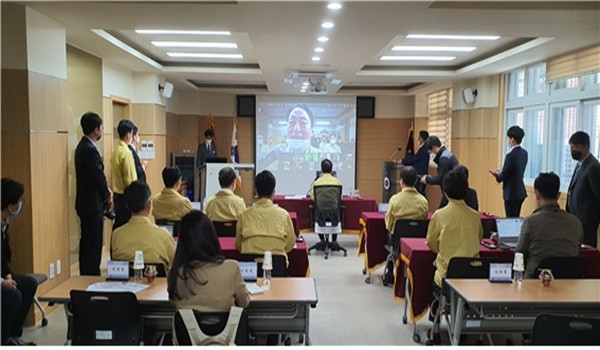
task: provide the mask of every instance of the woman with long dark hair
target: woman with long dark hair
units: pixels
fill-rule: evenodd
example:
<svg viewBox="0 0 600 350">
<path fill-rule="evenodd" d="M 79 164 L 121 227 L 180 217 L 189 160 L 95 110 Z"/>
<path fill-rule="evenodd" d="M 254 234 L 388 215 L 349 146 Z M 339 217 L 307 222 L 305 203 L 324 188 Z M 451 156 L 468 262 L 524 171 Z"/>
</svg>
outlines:
<svg viewBox="0 0 600 350">
<path fill-rule="evenodd" d="M 247 307 L 250 301 L 250 295 L 245 286 L 237 261 L 224 258 L 220 253 L 220 244 L 214 226 L 208 217 L 200 211 L 193 210 L 181 219 L 178 246 L 175 254 L 173 266 L 169 272 L 168 279 L 168 291 L 170 301 L 178 308 L 189 308 L 205 312 L 215 312 L 228 311 L 231 306 Z"/>
</svg>

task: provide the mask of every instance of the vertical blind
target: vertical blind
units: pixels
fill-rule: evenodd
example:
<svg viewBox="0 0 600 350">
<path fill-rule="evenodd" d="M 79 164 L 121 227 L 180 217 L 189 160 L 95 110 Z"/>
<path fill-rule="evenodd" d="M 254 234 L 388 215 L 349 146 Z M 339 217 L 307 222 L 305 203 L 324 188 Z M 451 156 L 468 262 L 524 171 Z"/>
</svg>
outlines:
<svg viewBox="0 0 600 350">
<path fill-rule="evenodd" d="M 428 95 L 428 130 L 429 134 L 439 137 L 443 145 L 446 145 L 447 149 L 451 149 L 451 123 L 452 99 L 453 89 L 446 89 Z"/>
</svg>

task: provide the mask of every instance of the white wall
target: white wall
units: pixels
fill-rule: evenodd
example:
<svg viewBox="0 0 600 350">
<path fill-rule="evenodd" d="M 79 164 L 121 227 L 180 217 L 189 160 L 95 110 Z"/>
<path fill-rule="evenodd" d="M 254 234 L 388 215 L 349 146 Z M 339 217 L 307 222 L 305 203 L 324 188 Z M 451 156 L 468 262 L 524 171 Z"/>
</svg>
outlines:
<svg viewBox="0 0 600 350">
<path fill-rule="evenodd" d="M 164 105 L 164 101 L 158 88 L 159 84 L 163 81 L 162 77 L 157 74 L 151 73 L 137 73 L 133 73 L 133 94 L 132 103 L 149 103 L 153 104 Z"/>
<path fill-rule="evenodd" d="M 171 99 L 168 104 L 168 112 L 184 115 L 198 115 L 205 116 L 209 115 L 216 116 L 233 116 L 236 112 L 236 94 L 216 94 L 200 92 L 179 92 L 175 90 Z"/>
<path fill-rule="evenodd" d="M 499 89 L 499 75 L 492 76 L 488 76 L 474 79 L 453 82 L 453 110 L 461 110 L 481 108 L 498 107 Z M 462 91 L 467 88 L 476 89 L 478 94 L 474 103 L 468 104 L 465 103 L 462 96 Z"/>
<path fill-rule="evenodd" d="M 66 80 L 67 76 L 66 53 L 66 31 L 63 25 L 29 8 L 26 9 L 27 31 L 27 48 L 28 64 L 29 70 L 43 74 Z"/>
<path fill-rule="evenodd" d="M 397 96 L 383 95 L 375 97 L 375 118 L 381 119 L 386 118 L 413 118 L 415 115 L 415 100 L 414 96 Z"/>
<path fill-rule="evenodd" d="M 106 60 L 103 60 L 102 74 L 103 88 L 103 96 L 108 98 L 112 95 L 131 100 L 133 100 L 133 73 L 127 69 Z"/>
</svg>

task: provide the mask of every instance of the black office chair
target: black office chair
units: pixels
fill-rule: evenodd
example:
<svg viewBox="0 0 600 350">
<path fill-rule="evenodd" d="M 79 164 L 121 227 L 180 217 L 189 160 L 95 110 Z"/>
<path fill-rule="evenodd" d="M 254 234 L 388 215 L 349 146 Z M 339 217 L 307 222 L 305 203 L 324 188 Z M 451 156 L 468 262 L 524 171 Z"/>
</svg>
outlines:
<svg viewBox="0 0 600 350">
<path fill-rule="evenodd" d="M 192 340 L 181 314 L 182 309 L 175 313 L 173 320 L 173 340 L 175 345 L 208 345 L 215 341 L 219 338 L 227 344 L 217 343 L 221 345 L 230 345 L 231 338 L 234 338 L 235 345 L 251 345 L 255 344 L 254 338 L 251 334 L 247 313 L 242 309 L 237 325 L 236 334 L 231 334 L 227 333 L 220 337 L 219 336 L 222 332 L 226 331 L 226 327 L 228 323 L 230 312 L 205 312 L 193 311 L 196 322 L 196 326 L 200 328 L 201 332 L 205 334 L 208 338 L 198 340 L 205 343 L 197 344 L 192 344 Z M 228 331 L 233 332 L 233 327 Z"/>
<path fill-rule="evenodd" d="M 213 224 L 217 233 L 218 237 L 235 237 L 236 235 L 236 227 L 237 221 L 222 222 L 218 221 L 213 221 Z"/>
<path fill-rule="evenodd" d="M 161 219 L 156 219 L 156 225 L 159 226 L 167 228 L 167 230 L 171 231 L 173 237 L 178 237 L 180 228 L 180 221 L 176 221 Z"/>
<path fill-rule="evenodd" d="M 474 257 L 455 257 L 450 260 L 445 278 L 442 284 L 442 288 L 441 295 L 435 297 L 431 304 L 430 312 L 436 309 L 434 316 L 432 328 L 427 333 L 428 339 L 426 345 L 440 344 L 440 340 L 439 329 L 442 315 L 448 313 L 449 307 L 448 301 L 449 301 L 448 287 L 446 285 L 445 279 L 489 279 L 490 263 L 495 262 L 495 259 Z M 488 338 L 491 344 L 491 337 L 488 333 Z"/>
<path fill-rule="evenodd" d="M 139 345 L 143 343 L 143 323 L 138 302 L 134 293 L 128 292 L 92 292 L 71 290 L 70 294 L 71 300 L 72 324 L 71 345 Z"/>
<path fill-rule="evenodd" d="M 388 252 L 388 254 L 383 274 L 383 282 L 384 286 L 390 285 L 394 285 L 394 269 L 396 261 L 398 257 L 400 238 L 426 238 L 429 220 L 397 219 L 394 225 L 394 234 L 388 233 L 388 243 L 385 248 Z"/>
<path fill-rule="evenodd" d="M 285 255 L 272 255 L 272 265 L 273 263 L 272 277 L 288 277 L 287 268 L 287 261 Z M 262 267 L 264 255 L 262 254 L 240 254 L 237 260 L 240 261 L 253 261 L 257 262 L 257 273 L 258 277 L 262 277 L 263 273 Z"/>
<path fill-rule="evenodd" d="M 310 247 L 308 253 L 315 249 L 320 250 L 324 250 L 325 254 L 325 259 L 328 259 L 330 251 L 343 251 L 345 256 L 347 256 L 347 250 L 339 245 L 333 245 L 329 240 L 329 235 L 337 235 L 342 233 L 342 208 L 341 204 L 342 190 L 342 186 L 337 185 L 314 186 L 313 222 L 315 226 L 315 233 L 325 235 L 325 243 L 320 242 Z"/>
<path fill-rule="evenodd" d="M 538 271 L 541 269 L 550 269 L 555 279 L 579 279 L 584 278 L 585 258 L 581 256 L 576 256 L 574 257 L 548 257 L 543 259 L 538 266 Z"/>
<path fill-rule="evenodd" d="M 533 345 L 569 345 L 573 346 L 590 345 L 600 345 L 600 318 L 590 318 L 576 317 L 564 315 L 541 314 L 536 317 L 533 329 L 531 341 Z"/>
</svg>

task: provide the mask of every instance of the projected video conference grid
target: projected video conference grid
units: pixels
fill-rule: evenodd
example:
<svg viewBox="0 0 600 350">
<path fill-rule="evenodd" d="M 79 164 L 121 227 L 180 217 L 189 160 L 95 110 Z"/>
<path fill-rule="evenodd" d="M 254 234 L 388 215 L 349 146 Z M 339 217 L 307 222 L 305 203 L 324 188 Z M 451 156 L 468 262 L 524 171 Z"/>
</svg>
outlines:
<svg viewBox="0 0 600 350">
<path fill-rule="evenodd" d="M 330 159 L 333 163 L 333 168 L 344 187 L 344 192 L 348 193 L 355 185 L 355 150 L 356 130 L 355 101 L 351 98 L 303 99 L 276 97 L 257 97 L 256 126 L 256 139 L 257 171 L 270 170 L 275 176 L 277 180 L 276 193 L 281 194 L 289 194 L 306 195 L 309 190 L 323 159 Z"/>
</svg>

